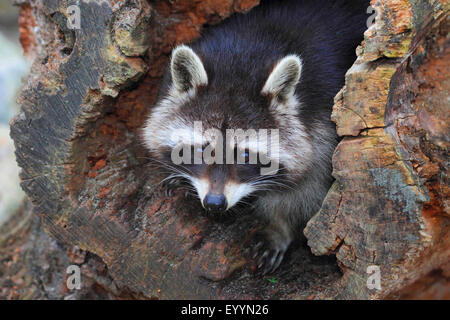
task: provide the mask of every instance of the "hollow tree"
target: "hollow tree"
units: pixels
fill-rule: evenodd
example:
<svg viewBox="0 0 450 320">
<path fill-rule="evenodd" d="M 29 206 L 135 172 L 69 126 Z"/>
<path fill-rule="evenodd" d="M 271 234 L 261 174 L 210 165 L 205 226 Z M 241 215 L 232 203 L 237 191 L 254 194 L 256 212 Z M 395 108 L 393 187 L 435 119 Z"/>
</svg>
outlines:
<svg viewBox="0 0 450 320">
<path fill-rule="evenodd" d="M 346 84 L 336 97 L 332 117 L 342 138 L 333 156 L 333 175 L 336 179 L 321 208 L 304 231 L 307 242 L 295 245 L 280 270 L 267 278 L 253 273 L 255 266 L 242 255 L 249 236 L 260 224 L 249 214 L 235 217 L 233 221 L 218 223 L 203 217 L 197 201 L 186 201 L 182 189 L 167 196 L 159 182 L 162 176 L 151 164 L 139 138 L 139 130 L 155 99 L 162 74 L 173 46 L 196 39 L 203 28 L 219 23 L 232 14 L 242 14 L 259 4 L 257 0 L 177 1 L 162 0 L 92 1 L 25 0 L 19 2 L 21 39 L 25 54 L 34 63 L 19 98 L 21 113 L 11 121 L 11 135 L 15 142 L 17 160 L 21 168 L 22 186 L 33 203 L 33 211 L 15 218 L 0 252 L 10 260 L 0 279 L 9 279 L 4 296 L 70 298 L 90 297 L 169 298 L 338 298 L 372 298 L 449 297 L 450 264 L 448 162 L 449 111 L 449 4 L 444 0 L 385 0 L 371 1 L 378 14 L 357 51 L 358 59 L 346 75 Z M 63 285 L 68 264 L 80 264 L 86 281 L 81 292 L 71 292 Z M 81 15 L 80 29 L 70 29 L 68 7 L 77 4 Z M 381 289 L 367 287 L 368 271 L 375 266 L 381 273 Z"/>
</svg>

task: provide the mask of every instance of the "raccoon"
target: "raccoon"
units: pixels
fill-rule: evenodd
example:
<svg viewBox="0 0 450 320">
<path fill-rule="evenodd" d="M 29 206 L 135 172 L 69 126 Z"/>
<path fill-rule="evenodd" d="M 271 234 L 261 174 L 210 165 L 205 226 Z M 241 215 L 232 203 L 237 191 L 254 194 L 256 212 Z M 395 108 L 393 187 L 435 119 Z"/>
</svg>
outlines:
<svg viewBox="0 0 450 320">
<path fill-rule="evenodd" d="M 292 241 L 300 236 L 307 221 L 318 211 L 333 180 L 331 158 L 338 141 L 334 123 L 330 119 L 334 97 L 344 84 L 344 75 L 356 59 L 355 50 L 362 39 L 366 26 L 368 1 L 299 0 L 295 1 L 266 1 L 248 13 L 235 15 L 216 26 L 208 28 L 198 40 L 188 45 L 180 45 L 173 50 L 170 63 L 163 79 L 157 103 L 152 109 L 143 129 L 143 141 L 155 160 L 163 164 L 173 173 L 167 179 L 185 179 L 194 187 L 204 209 L 216 215 L 222 215 L 236 206 L 248 203 L 253 206 L 254 212 L 267 221 L 267 226 L 255 235 L 251 252 L 259 267 L 265 274 L 278 269 Z M 226 136 L 229 129 L 245 131 L 267 129 L 270 137 L 278 136 L 279 142 L 277 152 L 273 152 L 259 135 L 218 143 L 217 136 Z M 275 170 L 261 174 L 263 168 L 267 168 L 267 159 L 277 166 Z M 200 156 L 208 151 L 216 162 L 206 161 Z M 174 154 L 185 159 L 182 163 L 174 162 Z M 231 153 L 233 162 L 226 161 Z M 173 132 L 183 133 L 175 138 Z M 249 161 L 256 154 L 256 161 Z"/>
</svg>

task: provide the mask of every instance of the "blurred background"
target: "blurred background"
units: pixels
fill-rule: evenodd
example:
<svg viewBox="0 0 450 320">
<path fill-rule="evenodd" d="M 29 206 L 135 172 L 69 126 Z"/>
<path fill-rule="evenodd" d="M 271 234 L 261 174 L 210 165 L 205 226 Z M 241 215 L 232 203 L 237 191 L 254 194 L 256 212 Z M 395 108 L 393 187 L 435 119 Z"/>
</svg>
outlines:
<svg viewBox="0 0 450 320">
<path fill-rule="evenodd" d="M 0 0 L 0 226 L 13 214 L 20 208 L 24 198 L 24 194 L 20 188 L 18 175 L 19 171 L 15 160 L 13 144 L 9 136 L 9 121 L 18 111 L 18 107 L 16 103 L 16 97 L 22 85 L 22 80 L 28 72 L 29 66 L 23 55 L 19 40 L 18 13 L 18 7 L 13 5 L 13 0 Z"/>
</svg>

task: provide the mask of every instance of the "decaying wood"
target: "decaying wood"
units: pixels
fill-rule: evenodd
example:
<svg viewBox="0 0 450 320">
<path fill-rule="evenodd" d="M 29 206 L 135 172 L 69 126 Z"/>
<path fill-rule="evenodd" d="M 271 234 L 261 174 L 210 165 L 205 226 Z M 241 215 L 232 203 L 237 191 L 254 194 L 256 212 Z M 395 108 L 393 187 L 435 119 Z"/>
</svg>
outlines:
<svg viewBox="0 0 450 320">
<path fill-rule="evenodd" d="M 450 292 L 450 213 L 448 205 L 449 113 L 448 94 L 450 90 L 450 44 L 448 36 L 450 29 L 448 10 L 437 3 L 418 2 L 410 6 L 409 1 L 382 1 L 375 3 L 379 8 L 381 22 L 366 31 L 366 38 L 358 60 L 346 75 L 346 86 L 337 97 L 333 115 L 339 134 L 344 138 L 335 151 L 333 161 L 335 182 L 326 199 L 321 210 L 310 222 L 305 232 L 313 252 L 317 254 L 335 254 L 344 275 L 340 281 L 338 298 L 450 298 Z M 368 266 L 379 266 L 381 273 L 381 290 L 367 289 Z"/>
<path fill-rule="evenodd" d="M 26 202 L 23 208 L 4 225 L 0 229 L 0 259 L 1 263 L 0 284 L 0 299 L 133 299 L 146 299 L 142 295 L 130 292 L 125 288 L 118 288 L 113 279 L 109 276 L 107 267 L 101 259 L 93 254 L 82 250 L 77 247 L 58 242 L 48 236 L 43 229 L 39 217 L 33 214 L 31 204 Z M 81 271 L 83 284 L 79 290 L 69 290 L 67 284 L 68 266 L 78 266 Z"/>
<path fill-rule="evenodd" d="M 242 253 L 250 233 L 259 226 L 250 213 L 219 223 L 202 216 L 198 201 L 186 201 L 183 189 L 168 197 L 159 183 L 158 169 L 151 166 L 139 138 L 139 129 L 156 96 L 163 69 L 174 44 L 192 40 L 199 36 L 202 27 L 220 22 L 232 13 L 249 11 L 259 0 L 182 1 L 144 0 L 112 1 L 79 1 L 81 12 L 81 30 L 67 28 L 67 7 L 76 1 L 21 1 L 21 39 L 26 55 L 35 61 L 19 100 L 22 112 L 11 122 L 11 135 L 15 142 L 17 159 L 22 171 L 22 186 L 34 204 L 34 214 L 40 217 L 35 230 L 45 230 L 64 254 L 76 247 L 99 263 L 106 264 L 104 274 L 114 285 L 102 287 L 102 297 L 191 298 L 390 298 L 414 296 L 426 285 L 430 293 L 448 294 L 448 184 L 447 166 L 448 134 L 448 62 L 448 4 L 437 1 L 380 0 L 372 3 L 381 10 L 375 25 L 368 30 L 356 64 L 347 74 L 346 86 L 337 97 L 333 115 L 340 135 L 344 137 L 334 156 L 334 175 L 336 180 L 321 210 L 308 225 L 305 234 L 313 253 L 332 257 L 313 257 L 305 243 L 297 244 L 279 271 L 268 277 L 253 274 L 253 264 L 245 259 Z M 366 286 L 368 265 L 381 266 L 382 291 L 369 290 Z M 51 266 L 55 279 L 64 279 L 66 264 L 74 263 L 70 256 Z M 84 293 L 89 296 L 99 278 L 91 276 Z M 62 289 L 53 296 L 63 298 L 71 295 Z M 61 285 L 61 281 L 50 284 L 44 291 Z M 25 297 L 24 290 L 18 293 L 10 296 Z"/>
</svg>

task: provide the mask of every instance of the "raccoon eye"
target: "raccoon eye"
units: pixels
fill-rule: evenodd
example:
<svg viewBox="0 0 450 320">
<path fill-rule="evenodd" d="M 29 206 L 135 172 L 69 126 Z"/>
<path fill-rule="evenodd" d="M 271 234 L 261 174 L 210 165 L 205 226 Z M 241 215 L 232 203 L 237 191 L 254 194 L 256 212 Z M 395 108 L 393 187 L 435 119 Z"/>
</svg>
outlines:
<svg viewBox="0 0 450 320">
<path fill-rule="evenodd" d="M 204 150 L 205 149 L 201 146 L 191 146 L 191 154 L 192 156 L 196 155 L 203 154 Z"/>
<path fill-rule="evenodd" d="M 191 151 L 192 163 L 199 164 L 204 163 L 204 156 L 205 149 L 209 146 L 207 145 L 200 146 L 196 145 L 197 146 L 191 146 Z M 211 156 L 214 157 L 215 155 L 214 149 L 211 153 Z"/>
<path fill-rule="evenodd" d="M 210 146 L 209 143 L 208 145 L 200 146 L 202 147 L 197 147 L 196 150 L 197 152 L 203 154 L 206 148 Z M 215 154 L 215 149 L 212 149 L 211 152 L 211 156 L 213 156 L 214 158 Z"/>
<path fill-rule="evenodd" d="M 246 149 L 242 154 L 242 158 L 243 158 L 245 163 L 248 164 L 250 159 L 249 158 L 250 155 L 248 149 Z"/>
<path fill-rule="evenodd" d="M 234 154 L 236 163 L 241 163 L 242 160 L 245 163 L 243 164 L 248 164 L 250 159 L 250 153 L 248 149 L 243 150 L 241 149 L 235 148 L 234 150 Z"/>
<path fill-rule="evenodd" d="M 192 164 L 197 163 L 202 160 L 203 154 L 203 150 L 204 150 L 202 146 L 191 146 L 191 156 Z"/>
</svg>

